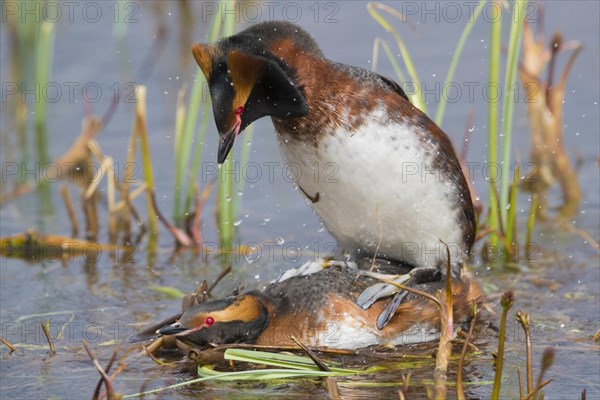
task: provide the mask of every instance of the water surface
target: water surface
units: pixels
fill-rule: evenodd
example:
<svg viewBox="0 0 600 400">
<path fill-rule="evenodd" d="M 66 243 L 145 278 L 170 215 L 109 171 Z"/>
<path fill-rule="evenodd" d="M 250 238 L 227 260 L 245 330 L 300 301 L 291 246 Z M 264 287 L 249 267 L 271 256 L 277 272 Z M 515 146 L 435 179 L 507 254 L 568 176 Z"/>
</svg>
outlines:
<svg viewBox="0 0 600 400">
<path fill-rule="evenodd" d="M 14 354 L 1 346 L 0 396 L 7 398 L 86 398 L 92 394 L 98 375 L 81 346 L 81 339 L 88 340 L 104 364 L 118 343 L 126 343 L 140 327 L 179 311 L 180 303 L 148 288 L 152 285 L 165 285 L 190 293 L 203 280 L 211 281 L 222 271 L 218 257 L 205 262 L 190 254 L 173 255 L 173 241 L 166 231 L 160 231 L 158 253 L 149 255 L 145 236 L 131 260 L 105 251 L 97 257 L 31 262 L 3 258 L 0 270 L 0 311 L 1 335 L 20 350 Z M 192 83 L 198 71 L 188 50 L 191 43 L 205 40 L 207 8 L 201 2 L 190 2 L 191 26 L 182 26 L 181 11 L 176 2 L 144 2 L 126 10 L 134 13 L 126 28 L 126 49 L 116 46 L 112 9 L 107 4 L 101 5 L 102 15 L 95 23 L 81 13 L 57 20 L 53 80 L 65 90 L 56 102 L 49 104 L 49 153 L 53 159 L 62 154 L 79 134 L 81 120 L 88 110 L 101 116 L 109 105 L 115 87 L 138 81 L 137 75 L 156 39 L 159 24 L 166 29 L 165 48 L 150 59 L 152 73 L 142 83 L 148 86 L 148 122 L 158 201 L 164 213 L 171 216 L 174 166 L 173 147 L 175 107 L 179 88 Z M 546 377 L 556 379 L 546 390 L 547 398 L 575 398 L 586 387 L 589 398 L 600 398 L 600 348 L 590 338 L 600 326 L 600 272 L 598 254 L 581 236 L 559 230 L 550 223 L 539 223 L 532 238 L 540 249 L 528 260 L 522 260 L 522 274 L 487 267 L 476 257 L 472 267 L 496 305 L 499 292 L 514 289 L 517 301 L 510 318 L 519 308 L 529 312 L 534 322 L 534 361 L 537 370 L 542 349 L 550 345 L 557 351 L 556 362 Z M 228 294 L 243 281 L 247 288 L 260 287 L 280 272 L 333 249 L 334 242 L 286 177 L 270 120 L 257 121 L 250 159 L 263 169 L 259 179 L 245 184 L 237 243 L 271 243 L 259 259 L 236 259 L 231 273 L 215 289 L 215 296 Z M 595 2 L 555 1 L 545 3 L 545 33 L 560 30 L 566 39 L 578 39 L 585 47 L 574 67 L 567 89 L 564 107 L 565 143 L 569 153 L 581 160 L 579 177 L 583 190 L 582 208 L 571 222 L 598 240 L 600 228 L 600 208 L 598 160 L 600 146 L 598 105 L 600 88 L 599 5 Z M 371 69 L 373 39 L 383 37 L 395 48 L 391 37 L 368 15 L 363 2 L 277 2 L 275 9 L 256 3 L 263 19 L 294 19 L 314 36 L 328 58 Z M 405 10 L 415 28 L 400 27 L 427 91 L 428 112 L 433 115 L 451 56 L 470 10 L 462 3 L 389 2 L 395 8 L 414 6 Z M 486 85 L 489 23 L 482 19 L 473 28 L 454 80 L 464 91 L 447 109 L 443 127 L 460 149 L 468 111 L 475 110 L 467 160 L 475 166 L 472 179 L 482 199 L 486 200 L 487 102 L 480 89 Z M 40 213 L 42 200 L 33 193 L 0 208 L 2 238 L 31 228 L 44 232 L 68 235 L 71 229 L 55 184 L 52 188 L 53 214 Z M 166 398 L 195 398 L 201 393 L 214 398 L 300 397 L 328 395 L 319 381 L 307 380 L 281 384 L 206 384 L 167 393 Z M 133 357 L 116 381 L 116 390 L 127 394 L 191 378 L 184 365 L 160 367 L 146 357 Z M 405 366 L 400 359 L 385 360 L 372 356 L 340 359 L 353 368 L 383 363 L 392 369 L 378 374 L 339 380 L 340 393 L 348 397 L 372 397 L 374 388 L 361 386 L 360 382 L 385 382 L 380 396 L 395 396 Z M 135 105 L 124 101 L 98 139 L 105 153 L 114 158 L 116 171 L 123 172 Z M 491 392 L 493 335 L 477 338 L 483 352 L 470 360 L 467 370 L 472 396 L 486 398 Z M 515 322 L 510 324 L 503 397 L 518 397 L 516 366 L 523 368 L 523 337 Z M 23 156 L 15 144 L 15 127 L 2 99 L 2 163 L 20 162 Z M 525 99 L 517 98 L 513 145 L 520 159 L 527 159 L 529 144 Z M 53 337 L 64 327 L 55 355 L 49 354 L 38 321 L 50 319 Z M 12 82 L 8 37 L 4 25 L 1 32 L 2 82 Z M 206 242 L 217 243 L 213 199 L 209 200 L 202 229 Z M 216 159 L 216 133 L 211 124 L 204 148 L 205 173 L 211 171 Z M 423 384 L 431 379 L 432 363 L 414 366 L 415 393 L 424 393 Z M 96 102 L 86 105 L 80 90 L 87 85 L 102 90 Z M 436 346 L 432 344 L 397 352 L 423 355 L 426 361 Z M 519 217 L 523 225 L 530 206 L 526 194 L 519 202 Z M 377 70 L 384 75 L 395 76 L 390 64 L 382 56 Z M 458 5 L 462 16 L 457 19 L 445 3 Z M 65 89 L 71 81 L 79 85 L 70 99 Z M 558 205 L 560 193 L 551 191 L 549 202 Z M 107 241 L 106 224 L 101 224 L 100 241 Z M 138 200 L 140 211 L 145 215 L 144 202 Z M 266 165 L 275 166 L 270 176 Z M 466 87 L 475 88 L 470 97 Z M 253 13 L 240 18 L 253 19 Z M 539 8 L 532 9 L 539 18 Z"/>
</svg>

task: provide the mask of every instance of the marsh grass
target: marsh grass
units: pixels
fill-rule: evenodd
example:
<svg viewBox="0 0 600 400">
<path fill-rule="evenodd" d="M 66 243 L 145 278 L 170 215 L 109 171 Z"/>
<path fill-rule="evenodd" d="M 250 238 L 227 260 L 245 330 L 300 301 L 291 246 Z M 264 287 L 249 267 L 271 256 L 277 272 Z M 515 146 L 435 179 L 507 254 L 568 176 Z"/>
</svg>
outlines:
<svg viewBox="0 0 600 400">
<path fill-rule="evenodd" d="M 176 114 L 174 155 L 175 154 L 175 180 L 173 199 L 173 217 L 180 226 L 185 223 L 186 217 L 193 214 L 194 199 L 202 190 L 196 183 L 201 165 L 206 133 L 210 124 L 210 117 L 212 110 L 209 96 L 204 96 L 208 86 L 200 69 L 196 66 L 197 76 L 192 87 L 187 109 L 182 106 L 184 93 L 180 92 Z M 243 193 L 244 186 L 243 179 L 235 186 L 231 172 L 234 166 L 231 154 L 219 168 L 217 186 L 217 222 L 220 243 L 223 249 L 232 249 L 235 230 L 234 221 L 241 210 L 241 198 L 233 193 Z M 229 36 L 235 33 L 236 23 L 233 15 L 223 13 L 224 7 L 218 7 L 218 11 L 212 19 L 210 23 L 208 42 L 212 43 L 221 38 Z M 242 146 L 240 154 L 240 161 L 243 166 L 249 160 L 252 131 L 251 126 L 244 134 L 247 145 Z M 190 164 L 191 149 L 194 149 L 193 157 Z M 198 114 L 202 115 L 198 126 Z M 187 186 L 183 186 L 187 176 Z M 184 192 L 186 197 L 181 199 Z"/>
<path fill-rule="evenodd" d="M 499 87 L 500 77 L 500 68 L 501 40 L 502 21 L 499 19 L 494 19 L 490 24 L 489 79 L 489 83 Z M 498 134 L 499 130 L 498 109 L 498 102 L 489 101 L 488 105 L 488 161 L 489 165 L 498 165 Z M 489 206 L 488 222 L 491 232 L 489 239 L 492 245 L 497 245 L 498 241 L 498 234 L 500 231 L 499 217 L 500 218 L 496 184 L 490 180 L 489 188 L 488 201 Z M 496 7 L 501 7 L 502 2 L 499 0 L 493 0 Z"/>
<path fill-rule="evenodd" d="M 152 234 L 156 235 L 158 231 L 157 217 L 154 210 L 151 194 L 155 189 L 152 164 L 150 150 L 148 142 L 147 117 L 146 108 L 146 95 L 147 91 L 145 86 L 138 86 L 136 93 L 136 107 L 133 132 L 139 139 L 143 173 L 144 180 L 147 185 L 147 207 L 148 213 L 147 218 L 148 226 Z"/>
<path fill-rule="evenodd" d="M 517 245 L 516 226 L 519 173 L 511 174 L 512 149 L 511 144 L 514 108 L 513 94 L 517 78 L 517 69 L 521 39 L 521 29 L 524 23 L 527 0 L 515 0 L 513 10 L 514 14 L 510 20 L 510 35 L 507 50 L 506 70 L 503 85 L 505 94 L 502 109 L 499 111 L 498 102 L 488 101 L 488 164 L 493 165 L 500 165 L 501 177 L 498 182 L 490 181 L 488 198 L 489 212 L 486 223 L 489 227 L 489 241 L 496 249 L 498 244 L 505 250 L 503 262 L 510 262 L 513 248 Z M 399 32 L 383 15 L 386 14 L 406 23 L 406 17 L 389 6 L 372 1 L 367 7 L 368 12 L 385 30 L 392 34 L 409 77 L 413 83 L 419 83 L 417 68 Z M 489 81 L 497 87 L 501 87 L 500 72 L 501 38 L 503 19 L 495 18 L 490 24 Z M 447 71 L 444 84 L 452 83 L 464 47 L 467 42 L 471 31 L 487 1 L 479 0 L 472 16 L 465 25 L 459 38 Z M 393 55 L 389 45 L 378 38 L 374 43 L 373 58 L 373 67 L 377 66 L 377 59 L 381 47 L 400 81 L 404 82 L 406 76 Z M 446 96 L 442 96 L 437 108 L 434 120 L 438 125 L 442 125 L 446 109 L 447 101 Z M 411 102 L 422 111 L 427 112 L 422 93 L 416 92 L 409 95 Z M 493 0 L 496 7 L 504 7 L 506 2 Z M 497 163 L 501 152 L 501 163 Z"/>
<path fill-rule="evenodd" d="M 50 161 L 48 148 L 47 127 L 46 129 L 48 109 L 47 111 L 47 101 L 42 101 L 43 97 L 41 91 L 47 85 L 51 78 L 52 73 L 54 46 L 54 24 L 46 21 L 39 23 L 36 64 L 36 100 L 34 108 L 35 114 L 35 123 L 37 158 L 41 166 L 44 167 L 48 165 Z M 39 184 L 40 204 L 40 210 L 42 214 L 50 214 L 53 212 L 52 199 L 49 182 L 44 181 Z"/>
<path fill-rule="evenodd" d="M 500 208 L 500 216 L 505 227 L 509 227 L 509 210 L 516 207 L 516 203 L 512 204 L 509 192 L 509 188 L 511 183 L 511 176 L 510 169 L 513 150 L 511 146 L 512 141 L 514 106 L 514 92 L 517 81 L 517 66 L 521 45 L 521 34 L 526 14 L 527 0 L 515 0 L 513 10 L 515 15 L 511 20 L 511 25 L 507 54 L 506 70 L 504 81 L 504 99 L 502 111 L 501 158 L 501 168 L 502 176 L 500 180 L 500 196 L 499 200 Z M 504 233 L 510 237 L 511 233 L 508 231 Z"/>
<path fill-rule="evenodd" d="M 219 234 L 221 246 L 226 251 L 233 248 L 234 232 L 234 219 L 235 221 L 233 200 L 234 196 L 234 180 L 230 172 L 234 170 L 232 151 L 218 171 L 219 175 L 217 186 L 218 202 L 218 218 Z M 234 35 L 236 26 L 233 16 L 220 15 L 221 22 L 225 18 L 222 28 L 223 37 Z M 223 10 L 222 6 L 219 10 Z M 227 263 L 226 259 L 223 263 Z"/>
<path fill-rule="evenodd" d="M 196 182 L 203 155 L 203 148 L 211 114 L 210 102 L 202 102 L 202 93 L 205 83 L 202 73 L 197 68 L 197 78 L 191 90 L 187 108 L 184 101 L 186 90 L 180 90 L 175 115 L 175 179 L 173 217 L 182 224 L 186 216 L 193 212 L 194 199 L 200 197 L 200 191 Z M 136 112 L 129 157 L 134 157 L 136 137 L 140 142 L 144 179 L 145 183 L 132 193 L 124 183 L 121 187 L 110 175 L 108 179 L 108 194 L 109 214 L 123 208 L 134 210 L 130 202 L 139 194 L 148 192 L 148 221 L 152 232 L 159 232 L 150 193 L 155 191 L 146 123 L 145 90 L 140 88 Z M 274 369 L 222 373 L 208 368 L 198 368 L 199 379 L 184 384 L 209 380 L 264 380 L 300 377 L 325 377 L 334 375 L 302 366 L 308 362 L 296 362 L 289 356 L 271 353 L 262 357 L 258 352 L 242 353 L 228 350 L 227 356 L 232 360 L 256 363 L 278 367 Z M 503 171 L 500 187 L 490 182 L 488 222 L 492 232 L 490 240 L 501 240 L 504 246 L 510 247 L 517 239 L 516 203 L 518 194 L 519 172 L 513 175 Z M 52 59 L 54 44 L 54 30 L 47 22 L 36 25 L 29 23 L 16 28 L 20 35 L 38 44 L 34 64 L 27 62 L 32 56 L 26 54 L 23 40 L 16 49 L 18 62 L 24 67 L 20 73 L 36 79 L 42 87 L 52 76 Z M 244 190 L 244 180 L 235 185 L 229 172 L 234 168 L 231 155 L 219 172 L 218 193 L 218 225 L 222 249 L 229 249 L 235 234 L 235 220 L 241 209 L 241 195 Z M 382 27 L 392 34 L 401 54 L 407 74 L 402 69 L 388 44 L 380 39 L 376 40 L 374 51 L 374 69 L 380 46 L 383 50 L 399 79 L 404 82 L 407 75 L 415 82 L 419 82 L 416 67 L 401 36 L 383 14 L 398 18 L 402 15 L 387 6 L 371 2 L 368 7 L 369 12 Z M 488 114 L 489 162 L 497 162 L 500 142 L 503 168 L 510 166 L 513 105 L 506 95 L 500 124 L 498 103 L 489 102 Z M 513 18 L 509 40 L 507 66 L 504 84 L 506 94 L 514 88 L 522 24 Z M 38 160 L 43 164 L 49 162 L 47 128 L 48 112 L 45 102 L 36 102 L 34 119 Z M 549 383 L 542 378 L 552 362 L 553 356 L 550 351 L 545 351 L 539 378 L 533 387 L 530 346 L 527 350 L 527 390 L 522 392 L 521 398 L 532 398 L 538 396 L 542 388 Z M 500 57 L 501 21 L 490 26 L 490 59 L 489 78 L 491 82 L 500 82 Z M 233 34 L 236 26 L 232 18 L 217 13 L 210 28 L 209 42 Z M 463 49 L 476 19 L 464 26 L 445 78 L 447 83 L 453 79 Z M 18 102 L 16 116 L 24 158 L 28 157 L 29 151 L 25 137 L 28 120 L 27 104 Z M 98 231 L 98 218 L 95 204 L 94 189 L 86 186 L 84 190 L 89 201 L 90 213 L 87 230 Z M 526 243 L 530 241 L 535 223 L 538 206 L 538 195 L 534 193 L 527 223 Z M 252 126 L 244 134 L 245 141 L 240 148 L 240 165 L 247 163 L 251 153 Z M 25 248 L 33 241 L 32 235 L 24 235 L 7 244 L 3 242 L 2 250 L 12 247 Z M 65 242 L 74 243 L 75 249 L 89 247 L 86 241 L 73 241 L 69 238 L 44 236 L 44 240 L 61 244 Z M 183 293 L 168 287 L 155 286 L 150 289 L 178 299 Z M 446 102 L 443 98 L 436 111 L 435 121 L 441 125 L 446 109 Z M 445 396 L 447 383 L 445 377 L 437 382 L 436 391 L 441 399 Z M 426 107 L 419 94 L 412 94 L 411 101 L 425 112 Z M 115 35 L 119 41 L 126 35 L 125 26 L 115 25 Z M 523 15 L 527 2 L 516 0 L 514 9 Z M 485 1 L 480 0 L 474 13 L 477 18 Z M 353 374 L 359 372 L 333 368 L 334 372 Z M 499 381 L 492 391 L 497 398 L 500 390 Z M 116 191 L 122 196 L 119 202 L 115 201 Z M 104 164 L 108 159 L 94 154 Z M 440 342 L 440 347 L 448 347 L 450 342 Z M 452 299 L 446 296 L 446 304 L 451 304 Z M 499 375 L 504 373 L 500 362 Z M 447 320 L 447 325 L 452 326 L 453 320 Z M 27 36 L 22 32 L 35 33 Z M 73 228 L 74 237 L 78 229 Z"/>
<path fill-rule="evenodd" d="M 491 396 L 491 400 L 498 400 L 500 392 L 503 373 L 504 351 L 505 347 L 506 329 L 507 320 L 509 311 L 512 307 L 514 302 L 514 293 L 509 291 L 504 293 L 501 298 L 500 302 L 502 309 L 498 342 L 498 347 L 496 355 L 494 383 Z"/>
<path fill-rule="evenodd" d="M 403 14 L 391 7 L 377 2 L 371 2 L 367 4 L 367 10 L 374 19 L 387 31 L 391 33 L 397 45 L 409 76 L 413 82 L 417 83 L 421 82 L 411 56 L 401 35 L 387 19 L 383 16 L 382 11 L 402 21 L 406 20 Z M 418 93 L 408 95 L 412 103 L 423 112 L 427 113 L 427 108 L 423 99 Z"/>
<path fill-rule="evenodd" d="M 344 376 L 370 372 L 370 370 L 365 371 L 327 366 L 330 371 L 322 371 L 316 363 L 309 357 L 270 352 L 232 348 L 225 351 L 224 356 L 225 360 L 264 365 L 277 368 L 257 369 L 229 372 L 222 372 L 203 366 L 198 366 L 198 374 L 199 378 L 153 390 L 124 396 L 124 398 L 132 398 L 156 393 L 210 380 L 219 381 L 260 381 L 265 380 L 270 381 L 275 380 L 297 378 L 317 378 L 337 376 Z"/>
<path fill-rule="evenodd" d="M 526 382 L 524 386 L 520 367 L 517 366 L 516 371 L 518 379 L 519 400 L 544 399 L 543 388 L 551 383 L 554 379 L 544 380 L 544 378 L 554 362 L 555 356 L 554 348 L 548 347 L 544 349 L 542 356 L 540 368 L 535 385 L 533 383 L 534 379 L 533 372 L 533 350 L 530 327 L 531 327 L 531 320 L 529 314 L 522 311 L 517 311 L 515 318 L 516 322 L 520 325 L 523 330 L 525 338 L 525 360 Z M 506 377 L 506 372 L 504 368 L 504 354 L 507 328 L 508 313 L 515 303 L 515 298 L 513 292 L 509 291 L 502 294 L 500 301 L 502 309 L 500 324 L 500 329 L 498 339 L 498 346 L 495 358 L 495 374 L 491 397 L 492 400 L 498 400 L 500 398 L 502 380 Z"/>
<path fill-rule="evenodd" d="M 582 48 L 582 44 L 575 40 L 565 41 L 559 32 L 555 32 L 549 42 L 545 42 L 543 32 L 534 33 L 530 25 L 526 24 L 523 29 L 523 62 L 519 66 L 519 72 L 528 96 L 532 101 L 528 102 L 528 113 L 530 121 L 530 132 L 531 142 L 530 159 L 538 168 L 523 180 L 522 187 L 538 196 L 539 207 L 538 212 L 543 217 L 547 216 L 545 196 L 548 190 L 557 183 L 561 186 L 563 201 L 558 210 L 558 217 L 564 221 L 578 210 L 582 196 L 582 190 L 578 181 L 577 167 L 571 161 L 564 144 L 564 124 L 563 119 L 566 85 L 574 63 Z M 559 54 L 567 51 L 571 52 L 560 74 L 557 67 L 557 59 Z"/>
<path fill-rule="evenodd" d="M 15 161 L 29 162 L 32 157 L 44 168 L 50 161 L 48 146 L 47 127 L 48 111 L 47 102 L 43 101 L 43 90 L 52 78 L 55 31 L 54 24 L 45 20 L 37 21 L 32 18 L 21 18 L 16 14 L 7 13 L 5 20 L 10 50 L 10 75 L 14 83 L 22 83 L 17 85 L 17 96 L 13 96 L 14 101 L 4 101 L 1 106 L 3 116 L 13 115 L 16 126 L 18 152 L 12 152 L 9 146 L 1 146 L 9 149 L 4 154 L 8 160 L 14 160 L 16 153 L 20 159 Z M 40 214 L 45 215 L 52 214 L 54 210 L 51 195 L 50 184 L 45 181 L 36 186 L 39 196 Z M 27 98 L 22 91 L 34 87 L 35 89 L 35 101 L 33 105 L 27 103 Z M 29 182 L 16 182 L 24 191 Z M 33 137 L 28 137 L 30 127 L 33 127 Z M 35 151 L 31 150 L 30 143 L 34 144 Z M 22 164 L 18 163 L 20 169 Z"/>
</svg>

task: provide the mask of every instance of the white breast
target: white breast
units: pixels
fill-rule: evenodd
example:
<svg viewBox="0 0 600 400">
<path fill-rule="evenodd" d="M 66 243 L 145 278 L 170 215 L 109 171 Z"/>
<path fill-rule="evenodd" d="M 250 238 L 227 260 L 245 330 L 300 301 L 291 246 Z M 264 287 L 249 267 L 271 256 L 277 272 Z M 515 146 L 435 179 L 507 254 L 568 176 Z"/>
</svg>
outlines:
<svg viewBox="0 0 600 400">
<path fill-rule="evenodd" d="M 312 333 L 302 338 L 309 344 L 316 347 L 324 347 L 344 349 L 357 349 L 375 345 L 391 345 L 396 346 L 428 342 L 438 339 L 440 333 L 438 327 L 425 323 L 415 323 L 397 330 L 391 335 L 386 336 L 376 328 L 373 321 L 367 321 L 355 313 L 346 312 L 341 315 L 337 315 L 333 318 L 321 320 L 316 325 L 316 330 L 305 329 Z"/>
<path fill-rule="evenodd" d="M 366 118 L 369 122 L 353 133 L 341 128 L 323 138 L 316 148 L 313 143 L 301 142 L 280 133 L 280 147 L 286 161 L 299 170 L 297 183 L 310 197 L 319 193 L 319 200 L 311 205 L 345 251 L 357 256 L 371 256 L 377 252 L 379 257 L 405 261 L 417 266 L 439 266 L 445 259 L 445 247 L 440 243 L 440 239 L 449 245 L 453 259 L 463 259 L 461 230 L 457 222 L 458 210 L 453 207 L 454 200 L 458 195 L 456 185 L 444 179 L 443 175 L 433 169 L 433 160 L 439 150 L 436 144 L 423 141 L 415 132 L 416 126 L 392 122 L 384 117 L 383 111 L 377 110 Z"/>
</svg>

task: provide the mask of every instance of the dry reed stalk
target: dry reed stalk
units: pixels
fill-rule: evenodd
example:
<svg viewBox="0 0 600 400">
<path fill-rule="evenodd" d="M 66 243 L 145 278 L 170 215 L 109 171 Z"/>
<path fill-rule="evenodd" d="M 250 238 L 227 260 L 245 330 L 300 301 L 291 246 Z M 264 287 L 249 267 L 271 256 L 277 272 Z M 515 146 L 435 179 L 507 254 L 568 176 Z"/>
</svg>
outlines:
<svg viewBox="0 0 600 400">
<path fill-rule="evenodd" d="M 581 200 L 581 190 L 577 177 L 577 173 L 571 162 L 564 146 L 563 117 L 563 107 L 566 83 L 575 60 L 582 47 L 579 43 L 575 41 L 564 43 L 561 33 L 555 33 L 550 44 L 546 45 L 541 34 L 535 36 L 529 24 L 525 24 L 523 31 L 523 62 L 519 69 L 520 75 L 525 91 L 530 124 L 531 146 L 530 158 L 535 169 L 522 183 L 528 191 L 545 194 L 557 181 L 562 190 L 563 200 L 559 213 L 560 217 L 567 217 L 574 214 L 578 208 Z M 558 53 L 568 49 L 573 50 L 557 82 L 554 82 L 555 65 Z M 544 196 L 539 196 L 542 214 L 545 208 Z M 541 76 L 546 68 L 548 72 L 545 82 Z"/>
</svg>

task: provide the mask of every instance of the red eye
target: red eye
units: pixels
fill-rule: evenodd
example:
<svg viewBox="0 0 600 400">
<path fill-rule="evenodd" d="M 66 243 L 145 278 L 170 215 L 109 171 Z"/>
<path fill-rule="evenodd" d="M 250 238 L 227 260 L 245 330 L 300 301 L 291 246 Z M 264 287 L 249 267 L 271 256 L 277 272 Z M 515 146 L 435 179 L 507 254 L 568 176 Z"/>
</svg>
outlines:
<svg viewBox="0 0 600 400">
<path fill-rule="evenodd" d="M 244 112 L 244 108 L 243 106 L 239 106 L 236 110 L 235 113 L 236 115 L 240 115 Z"/>
<path fill-rule="evenodd" d="M 208 326 L 209 326 L 213 325 L 215 321 L 214 318 L 209 316 L 210 317 L 206 317 L 204 323 Z"/>
</svg>

